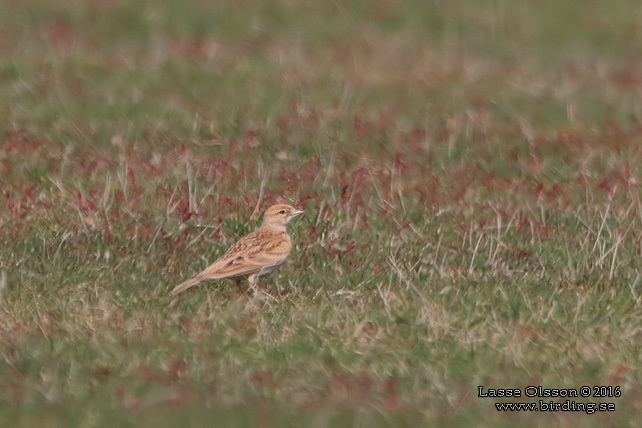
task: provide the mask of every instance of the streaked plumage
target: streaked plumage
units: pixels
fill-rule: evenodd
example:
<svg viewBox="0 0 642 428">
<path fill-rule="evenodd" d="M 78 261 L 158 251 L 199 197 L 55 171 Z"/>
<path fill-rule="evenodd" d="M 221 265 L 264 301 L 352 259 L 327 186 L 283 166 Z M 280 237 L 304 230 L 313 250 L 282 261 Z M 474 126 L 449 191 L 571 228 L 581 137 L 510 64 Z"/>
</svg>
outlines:
<svg viewBox="0 0 642 428">
<path fill-rule="evenodd" d="M 293 218 L 304 212 L 285 204 L 278 204 L 267 209 L 260 227 L 240 240 L 229 248 L 224 255 L 203 271 L 194 277 L 178 285 L 171 292 L 172 296 L 178 294 L 199 283 L 204 280 L 215 279 L 247 277 L 252 290 L 257 291 L 256 284 L 258 277 L 269 274 L 278 268 L 286 259 L 292 247 L 290 238 L 286 229 L 286 224 Z"/>
</svg>

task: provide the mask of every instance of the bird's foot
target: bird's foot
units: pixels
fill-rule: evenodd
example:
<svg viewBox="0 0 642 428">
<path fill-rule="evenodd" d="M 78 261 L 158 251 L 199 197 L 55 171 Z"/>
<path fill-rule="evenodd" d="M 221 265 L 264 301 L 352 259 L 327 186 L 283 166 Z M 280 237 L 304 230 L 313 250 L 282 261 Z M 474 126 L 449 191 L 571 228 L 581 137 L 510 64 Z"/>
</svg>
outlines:
<svg viewBox="0 0 642 428">
<path fill-rule="evenodd" d="M 258 290 L 254 290 L 254 292 L 252 298 L 253 301 L 266 301 L 270 300 L 276 302 L 279 300 L 268 293 L 264 291 Z"/>
</svg>

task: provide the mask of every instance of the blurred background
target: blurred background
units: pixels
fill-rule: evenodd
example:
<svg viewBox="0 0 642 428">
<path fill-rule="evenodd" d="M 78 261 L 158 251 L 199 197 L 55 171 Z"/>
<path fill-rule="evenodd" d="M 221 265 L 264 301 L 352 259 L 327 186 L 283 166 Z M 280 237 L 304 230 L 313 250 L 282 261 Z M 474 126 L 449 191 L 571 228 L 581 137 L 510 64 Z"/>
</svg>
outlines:
<svg viewBox="0 0 642 428">
<path fill-rule="evenodd" d="M 3 0 L 0 4 L 0 415 L 2 426 L 164 426 L 212 424 L 247 426 L 405 426 L 633 426 L 642 408 L 640 349 L 641 158 L 642 4 L 634 0 L 326 1 L 285 0 L 235 1 Z M 235 240 L 257 226 L 264 208 L 278 201 L 306 209 L 306 217 L 290 225 L 295 246 L 288 264 L 264 285 L 278 301 L 255 305 L 227 281 L 210 282 L 174 302 L 166 294 L 176 284 L 208 265 Z M 617 411 L 595 415 L 565 412 L 506 414 L 495 410 L 494 399 L 477 397 L 478 385 L 488 388 L 619 386 L 621 396 L 580 398 L 582 402 L 614 402 Z"/>
</svg>

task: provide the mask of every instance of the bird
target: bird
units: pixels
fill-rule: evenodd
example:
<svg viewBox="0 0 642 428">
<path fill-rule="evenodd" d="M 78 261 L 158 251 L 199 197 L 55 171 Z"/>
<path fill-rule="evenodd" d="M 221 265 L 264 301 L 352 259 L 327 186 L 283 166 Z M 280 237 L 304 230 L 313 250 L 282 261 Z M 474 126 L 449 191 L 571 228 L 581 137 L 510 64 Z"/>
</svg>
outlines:
<svg viewBox="0 0 642 428">
<path fill-rule="evenodd" d="M 292 248 L 291 240 L 285 226 L 294 218 L 305 212 L 286 204 L 278 204 L 270 207 L 265 211 L 261 226 L 238 241 L 210 266 L 197 275 L 175 286 L 169 294 L 177 295 L 205 280 L 229 278 L 247 278 L 250 286 L 254 292 L 258 292 L 257 282 L 259 277 L 274 272 L 284 263 Z"/>
</svg>

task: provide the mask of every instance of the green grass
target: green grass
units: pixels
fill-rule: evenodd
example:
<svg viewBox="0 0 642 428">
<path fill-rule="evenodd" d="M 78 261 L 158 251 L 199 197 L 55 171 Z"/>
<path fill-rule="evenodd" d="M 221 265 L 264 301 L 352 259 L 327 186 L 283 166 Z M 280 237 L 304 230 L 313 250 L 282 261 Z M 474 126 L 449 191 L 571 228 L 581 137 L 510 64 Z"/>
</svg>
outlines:
<svg viewBox="0 0 642 428">
<path fill-rule="evenodd" d="M 636 1 L 492 1 L 328 2 L 306 1 L 30 1 L 0 3 L 0 425 L 13 427 L 124 426 L 398 426 L 635 426 L 642 410 L 642 326 L 641 89 L 639 57 L 642 7 Z M 173 300 L 168 294 L 172 287 L 211 263 L 226 247 L 258 225 L 263 208 L 282 201 L 304 208 L 307 216 L 289 225 L 295 247 L 286 266 L 259 283 L 279 300 L 257 302 L 225 280 L 206 283 Z M 497 412 L 493 403 L 540 400 L 478 398 L 477 386 L 489 388 L 620 386 L 619 398 L 577 398 L 576 402 L 613 402 L 617 411 L 590 415 L 579 412 Z"/>
</svg>

